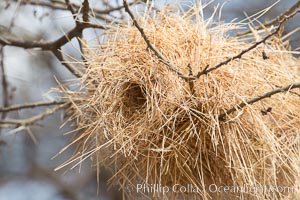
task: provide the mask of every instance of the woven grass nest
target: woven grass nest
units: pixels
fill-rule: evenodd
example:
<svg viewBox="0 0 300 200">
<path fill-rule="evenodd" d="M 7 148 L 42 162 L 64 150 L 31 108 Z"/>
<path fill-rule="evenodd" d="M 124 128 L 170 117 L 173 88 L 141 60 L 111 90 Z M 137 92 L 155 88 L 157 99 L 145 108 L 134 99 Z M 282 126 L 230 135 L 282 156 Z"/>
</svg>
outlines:
<svg viewBox="0 0 300 200">
<path fill-rule="evenodd" d="M 90 157 L 98 169 L 105 167 L 113 173 L 110 183 L 119 185 L 124 191 L 124 195 L 132 198 L 167 199 L 171 198 L 224 199 L 230 198 L 259 199 L 296 199 L 300 169 L 300 106 L 299 89 L 282 92 L 248 105 L 220 118 L 221 114 L 247 100 L 262 95 L 271 90 L 299 81 L 300 61 L 289 52 L 287 46 L 277 34 L 264 43 L 243 55 L 241 59 L 236 59 L 217 69 L 192 81 L 194 92 L 191 88 L 191 83 L 185 80 L 169 69 L 149 48 L 136 27 L 131 22 L 127 25 L 112 27 L 101 36 L 99 47 L 87 47 L 87 70 L 81 81 L 82 91 L 65 91 L 65 95 L 72 103 L 70 110 L 71 116 L 76 122 L 78 132 L 72 144 L 77 144 L 77 150 L 70 162 L 78 164 Z M 168 61 L 184 74 L 196 73 L 210 66 L 214 66 L 246 49 L 254 43 L 244 42 L 239 37 L 227 37 L 228 31 L 238 28 L 237 23 L 223 24 L 204 21 L 196 10 L 185 15 L 174 11 L 148 12 L 136 17 L 150 41 Z M 292 192 L 279 189 L 271 191 L 263 191 L 224 192 L 224 186 L 258 187 L 262 188 L 268 186 L 297 188 Z M 170 188 L 169 192 L 160 191 L 166 187 Z M 147 190 L 139 190 L 141 184 Z M 216 192 L 216 187 L 222 191 Z"/>
</svg>

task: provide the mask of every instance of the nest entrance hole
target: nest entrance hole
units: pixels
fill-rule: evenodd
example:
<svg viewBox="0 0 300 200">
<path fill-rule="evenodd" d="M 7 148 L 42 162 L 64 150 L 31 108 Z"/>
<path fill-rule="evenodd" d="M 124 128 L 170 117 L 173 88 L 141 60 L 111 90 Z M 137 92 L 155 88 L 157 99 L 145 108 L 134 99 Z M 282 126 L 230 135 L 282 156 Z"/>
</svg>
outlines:
<svg viewBox="0 0 300 200">
<path fill-rule="evenodd" d="M 124 93 L 124 105 L 131 111 L 137 111 L 142 110 L 145 106 L 147 101 L 146 92 L 145 88 L 141 85 L 137 83 L 131 82 L 126 84 Z"/>
</svg>

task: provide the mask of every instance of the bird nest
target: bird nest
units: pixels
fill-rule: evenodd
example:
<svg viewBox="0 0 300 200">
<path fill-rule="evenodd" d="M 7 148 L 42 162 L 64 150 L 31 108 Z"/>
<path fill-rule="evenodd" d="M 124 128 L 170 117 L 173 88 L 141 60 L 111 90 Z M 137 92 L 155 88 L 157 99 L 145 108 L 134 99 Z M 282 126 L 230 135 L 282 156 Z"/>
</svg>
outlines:
<svg viewBox="0 0 300 200">
<path fill-rule="evenodd" d="M 126 195 L 133 197 L 157 198 L 168 197 L 176 198 L 196 196 L 203 199 L 232 198 L 237 196 L 247 199 L 270 199 L 295 198 L 299 176 L 300 90 L 296 89 L 268 95 L 266 93 L 299 80 L 299 59 L 294 58 L 278 35 L 274 35 L 264 42 L 236 59 L 232 59 L 217 69 L 193 79 L 183 78 L 177 71 L 187 76 L 205 70 L 237 55 L 254 44 L 242 41 L 240 37 L 227 37 L 228 31 L 238 28 L 237 24 L 206 23 L 196 12 L 184 15 L 171 11 L 165 10 L 158 13 L 146 12 L 137 21 L 152 45 L 163 55 L 167 62 L 161 60 L 146 43 L 139 30 L 132 24 L 112 27 L 101 36 L 99 47 L 86 47 L 86 71 L 81 80 L 82 91 L 64 91 L 65 97 L 72 101 L 70 109 L 71 119 L 76 120 L 77 131 L 75 139 L 71 144 L 77 144 L 76 152 L 69 163 L 74 162 L 80 163 L 87 158 L 92 158 L 94 164 L 98 169 L 104 167 L 112 171 L 111 184 L 120 185 Z M 247 101 L 265 94 L 269 97 L 253 102 Z M 176 66 L 175 73 L 168 65 Z M 293 192 L 285 190 L 288 186 Z"/>
</svg>

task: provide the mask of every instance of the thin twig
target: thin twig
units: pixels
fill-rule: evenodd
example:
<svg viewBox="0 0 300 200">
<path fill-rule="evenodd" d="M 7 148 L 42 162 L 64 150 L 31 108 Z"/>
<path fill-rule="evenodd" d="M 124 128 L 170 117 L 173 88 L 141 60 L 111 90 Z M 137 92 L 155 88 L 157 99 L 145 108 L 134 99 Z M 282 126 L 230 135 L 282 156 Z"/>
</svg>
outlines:
<svg viewBox="0 0 300 200">
<path fill-rule="evenodd" d="M 169 62 L 166 57 L 163 56 L 152 44 L 149 39 L 146 35 L 143 28 L 139 25 L 133 14 L 129 8 L 129 6 L 126 0 L 123 0 L 123 3 L 125 10 L 130 16 L 132 20 L 134 25 L 138 30 L 146 43 L 148 48 L 158 57 L 160 61 L 168 67 L 168 69 L 174 72 L 180 77 L 186 80 L 190 80 L 188 79 L 191 78 L 178 71 L 176 67 Z"/>
<path fill-rule="evenodd" d="M 294 83 L 286 86 L 284 87 L 278 88 L 270 91 L 266 93 L 261 96 L 256 97 L 249 100 L 245 102 L 241 102 L 239 105 L 235 106 L 220 114 L 218 118 L 220 119 L 218 120 L 224 120 L 225 116 L 226 116 L 248 105 L 250 105 L 263 99 L 268 98 L 278 93 L 279 93 L 291 90 L 295 88 L 300 88 L 300 82 L 296 83 Z"/>
<path fill-rule="evenodd" d="M 3 96 L 3 107 L 5 107 L 9 105 L 8 92 L 8 84 L 6 79 L 6 75 L 4 63 L 4 48 L 2 47 L 0 47 L 0 60 L 1 74 L 3 95 L 2 98 Z M 7 114 L 3 113 L 2 112 L 1 119 L 3 119 L 7 116 L 5 115 Z"/>
<path fill-rule="evenodd" d="M 36 0 L 22 0 L 21 3 L 23 5 L 28 5 L 41 6 L 49 8 L 55 10 L 69 10 L 64 2 L 65 1 L 58 1 L 51 3 L 44 2 Z M 105 16 L 105 15 L 109 15 L 112 12 L 120 10 L 125 7 L 122 6 L 124 5 L 120 6 L 119 6 L 103 10 L 95 9 L 94 8 L 89 11 L 92 11 L 93 13 L 95 18 L 111 23 L 114 22 L 115 24 L 116 20 L 117 19 L 110 19 L 106 17 Z M 81 6 L 76 4 L 71 3 L 72 7 L 76 9 L 78 13 L 81 8 Z M 139 1 L 137 0 L 129 4 L 131 5 L 139 3 Z M 13 1 L 17 1 L 19 0 L 15 0 Z"/>
<path fill-rule="evenodd" d="M 70 1 L 71 0 L 65 0 L 66 6 L 67 4 L 67 9 L 70 11 L 75 22 L 77 25 L 78 21 L 77 14 L 73 7 L 73 6 Z"/>
<path fill-rule="evenodd" d="M 295 12 L 288 16 L 285 16 L 280 22 L 278 26 L 274 32 L 267 35 L 266 37 L 259 41 L 255 43 L 246 49 L 243 50 L 238 54 L 220 63 L 213 67 L 209 68 L 205 68 L 204 70 L 200 71 L 196 74 L 195 78 L 199 78 L 200 76 L 205 75 L 231 62 L 234 60 L 239 59 L 245 54 L 250 51 L 254 49 L 261 44 L 266 42 L 268 39 L 277 34 L 278 34 L 281 29 L 283 24 L 291 18 L 295 16 L 296 14 L 300 12 L 300 10 L 295 11 Z"/>
<path fill-rule="evenodd" d="M 4 63 L 4 47 L 0 47 L 0 60 L 2 79 L 3 97 L 3 107 L 5 107 L 9 106 L 9 98 L 8 87 L 8 83 L 6 77 L 6 73 Z M 9 33 L 10 33 L 15 23 L 15 21 L 19 12 L 18 12 L 20 8 L 20 2 L 21 1 L 17 2 L 17 6 L 16 10 L 15 10 L 12 18 L 9 25 L 5 31 Z M 1 119 L 5 119 L 6 115 L 6 113 L 2 113 L 1 118 Z"/>
<path fill-rule="evenodd" d="M 14 129 L 15 127 L 15 125 L 9 124 L 0 124 L 0 129 Z"/>
<path fill-rule="evenodd" d="M 68 9 L 66 5 L 62 2 L 49 3 L 41 1 L 33 0 L 24 0 L 20 2 L 22 3 L 20 4 L 27 5 L 34 5 L 46 7 L 50 8 L 54 10 L 66 10 Z M 120 10 L 124 8 L 123 4 L 122 6 L 118 6 L 107 9 L 101 10 L 93 8 L 93 13 L 97 14 L 95 15 L 97 16 L 110 14 L 112 12 Z M 78 10 L 80 7 L 81 6 L 73 3 L 71 3 L 72 7 Z M 129 6 L 136 4 L 141 2 L 137 0 L 130 3 L 129 2 Z"/>
<path fill-rule="evenodd" d="M 299 97 L 300 97 L 300 94 L 296 92 L 292 91 L 289 91 L 290 93 L 295 95 Z M 277 85 L 275 84 L 274 86 L 278 88 L 281 88 L 283 86 Z"/>
<path fill-rule="evenodd" d="M 69 103 L 64 103 L 66 104 L 59 105 L 55 107 L 52 109 L 45 109 L 47 110 L 39 114 L 29 118 L 25 119 L 10 119 L 8 118 L 4 120 L 0 120 L 0 124 L 8 124 L 15 125 L 17 127 L 23 126 L 24 127 L 32 125 L 36 122 L 40 120 L 41 120 L 47 116 L 51 115 L 57 111 L 69 105 Z"/>
<path fill-rule="evenodd" d="M 89 23 L 89 13 L 90 9 L 89 0 L 84 0 L 82 4 L 83 9 L 82 10 L 82 16 L 83 14 L 82 19 L 83 23 Z M 84 54 L 85 54 L 83 47 L 83 42 L 82 44 L 83 38 L 83 31 L 82 31 L 79 37 L 78 42 L 80 47 L 81 55 L 82 60 L 85 65 L 87 64 L 86 59 Z"/>
<path fill-rule="evenodd" d="M 29 103 L 20 105 L 14 105 L 7 107 L 0 108 L 0 112 L 9 112 L 17 110 L 31 108 L 47 106 L 59 105 L 61 104 L 68 103 L 64 101 L 58 101 L 46 102 L 42 101 L 42 102 Z"/>
<path fill-rule="evenodd" d="M 63 54 L 62 54 L 60 49 L 56 50 L 53 50 L 53 53 L 56 57 L 61 63 L 63 65 L 73 74 L 77 77 L 79 78 L 83 76 L 83 73 L 76 68 L 76 67 L 69 63 L 63 58 Z"/>
</svg>

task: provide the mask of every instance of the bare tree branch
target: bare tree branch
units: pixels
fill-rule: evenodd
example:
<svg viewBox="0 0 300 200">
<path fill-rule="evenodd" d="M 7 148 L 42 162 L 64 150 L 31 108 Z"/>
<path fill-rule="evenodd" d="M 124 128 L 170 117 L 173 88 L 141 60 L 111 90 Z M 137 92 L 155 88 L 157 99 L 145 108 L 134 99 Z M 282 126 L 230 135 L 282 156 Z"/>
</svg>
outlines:
<svg viewBox="0 0 300 200">
<path fill-rule="evenodd" d="M 4 51 L 3 47 L 0 47 L 0 64 L 1 70 L 2 88 L 3 92 L 2 90 L 3 96 L 3 106 L 5 107 L 9 105 L 8 92 L 8 84 L 6 79 L 6 75 L 4 63 Z M 1 116 L 1 119 L 4 119 L 6 116 L 4 112 Z"/>
<path fill-rule="evenodd" d="M 89 0 L 84 0 L 82 4 L 83 9 L 82 10 L 82 21 L 85 23 L 89 23 L 89 13 L 90 9 Z M 83 40 L 83 30 L 79 36 L 80 40 L 78 40 L 79 46 L 80 46 L 81 56 L 83 62 L 86 66 L 86 59 L 84 55 L 84 51 L 82 42 Z"/>
<path fill-rule="evenodd" d="M 70 41 L 71 41 L 72 38 L 81 36 L 83 29 L 88 28 L 95 28 L 106 29 L 106 27 L 101 25 L 96 24 L 87 22 L 88 23 L 80 22 L 71 30 L 56 40 L 51 42 L 39 41 L 25 41 L 17 38 L 10 35 L 8 36 L 0 35 L 0 44 L 4 46 L 8 45 L 11 46 L 20 47 L 26 49 L 35 48 L 39 48 L 46 51 L 52 51 L 52 52 L 59 60 L 63 62 L 62 64 L 77 77 L 81 77 L 82 73 L 77 70 L 76 68 L 69 64 L 65 62 L 62 55 L 60 51 L 61 47 Z"/>
<path fill-rule="evenodd" d="M 14 105 L 7 107 L 0 108 L 0 112 L 9 112 L 18 110 L 23 109 L 39 107 L 47 106 L 51 106 L 63 104 L 68 103 L 64 101 L 57 101 L 47 102 L 41 101 L 43 102 L 38 102 L 25 104 L 19 105 Z"/>
<path fill-rule="evenodd" d="M 54 50 L 52 51 L 53 53 L 56 57 L 61 63 L 63 65 L 74 75 L 78 78 L 82 77 L 83 75 L 84 74 L 80 71 L 74 66 L 66 61 L 63 57 L 63 55 L 60 48 L 58 50 Z"/>
<path fill-rule="evenodd" d="M 66 5 L 63 1 L 58 1 L 51 3 L 49 3 L 37 0 L 22 0 L 21 3 L 22 5 L 26 5 L 41 6 L 49 8 L 55 10 L 68 10 L 67 6 Z M 108 9 L 101 10 L 92 8 L 90 11 L 92 11 L 94 15 L 94 17 L 107 22 L 116 22 L 115 19 L 111 19 L 104 16 L 109 14 L 112 12 L 120 10 L 125 7 L 122 6 L 124 5 L 120 6 L 119 6 Z M 76 4 L 72 4 L 71 2 L 72 7 L 75 8 L 78 13 L 81 6 Z M 139 1 L 138 0 L 131 3 L 129 4 L 132 5 L 139 3 Z M 15 0 L 13 1 L 17 1 L 19 0 Z"/>
<path fill-rule="evenodd" d="M 146 43 L 148 48 L 158 57 L 160 61 L 168 67 L 168 69 L 174 72 L 180 77 L 186 80 L 187 80 L 191 77 L 185 75 L 177 70 L 177 67 L 170 63 L 167 58 L 163 56 L 155 46 L 153 46 L 149 39 L 146 35 L 143 28 L 139 25 L 133 14 L 129 8 L 129 6 L 126 0 L 123 0 L 123 4 L 125 8 L 125 10 L 130 16 L 132 20 L 134 25 L 138 30 Z"/>
<path fill-rule="evenodd" d="M 250 105 L 263 99 L 268 98 L 278 93 L 285 92 L 285 91 L 289 91 L 295 88 L 300 88 L 300 82 L 296 83 L 295 83 L 285 86 L 286 87 L 277 88 L 266 93 L 261 96 L 256 97 L 249 100 L 245 102 L 241 102 L 239 105 L 235 106 L 220 114 L 218 118 L 220 119 L 218 120 L 224 120 L 225 116 L 226 116 L 248 105 Z"/>
<path fill-rule="evenodd" d="M 62 2 L 56 1 L 58 2 L 53 3 L 49 3 L 41 1 L 35 0 L 24 0 L 20 2 L 23 5 L 31 5 L 42 6 L 50 8 L 54 10 L 68 10 L 67 5 Z M 124 6 L 122 5 L 118 6 L 107 9 L 100 10 L 94 8 L 89 10 L 96 14 L 96 16 L 102 15 L 106 15 L 112 13 L 110 12 L 118 11 L 124 8 L 124 7 Z M 76 9 L 78 10 L 80 7 L 80 5 L 75 4 L 71 3 L 71 6 Z M 140 2 L 139 0 L 135 0 L 135 1 L 129 3 L 128 2 L 129 6 L 131 6 Z"/>
<path fill-rule="evenodd" d="M 43 119 L 45 117 L 51 115 L 57 111 L 69 105 L 69 103 L 66 103 L 59 105 L 51 109 L 45 109 L 47 110 L 39 114 L 29 118 L 25 119 L 9 119 L 9 118 L 4 120 L 0 120 L 0 125 L 2 124 L 6 125 L 7 124 L 15 125 L 17 127 L 23 126 L 24 127 L 32 125 L 36 122 Z"/>
<path fill-rule="evenodd" d="M 289 91 L 289 93 L 293 94 L 299 97 L 300 97 L 300 94 L 296 92 L 292 91 Z M 275 84 L 274 86 L 278 88 L 281 88 L 283 86 L 277 85 Z"/>
<path fill-rule="evenodd" d="M 9 105 L 9 100 L 8 83 L 6 77 L 6 72 L 4 64 L 4 47 L 0 46 L 0 60 L 2 79 L 3 97 L 3 106 L 5 107 Z M 20 6 L 20 1 L 19 3 L 18 1 L 16 10 L 15 10 L 12 18 L 9 25 L 6 29 L 6 30 L 4 31 L 9 33 L 13 27 L 14 26 L 16 17 L 17 17 Z M 6 115 L 6 113 L 4 113 L 1 115 L 1 119 L 5 119 Z"/>
<path fill-rule="evenodd" d="M 246 49 L 243 50 L 238 54 L 220 63 L 213 67 L 209 68 L 205 68 L 204 70 L 200 71 L 196 74 L 195 78 L 199 78 L 200 76 L 205 75 L 231 62 L 234 60 L 239 59 L 245 54 L 250 51 L 254 49 L 261 44 L 266 42 L 268 39 L 277 34 L 278 34 L 282 27 L 284 23 L 294 16 L 298 13 L 300 12 L 300 10 L 298 10 L 288 16 L 284 16 L 280 22 L 277 28 L 274 32 L 267 35 L 266 37 L 259 41 L 255 43 Z"/>
<path fill-rule="evenodd" d="M 80 23 L 79 25 L 75 27 L 64 35 L 59 38 L 56 40 L 51 42 L 39 41 L 26 41 L 10 36 L 5 36 L 1 35 L 0 38 L 0 44 L 4 46 L 7 46 L 5 45 L 20 47 L 26 49 L 35 48 L 39 48 L 43 50 L 48 50 L 50 51 L 59 49 L 59 48 L 67 43 L 73 38 L 78 36 L 83 29 L 88 28 L 93 28 L 106 29 L 106 27 L 104 26 L 92 23 Z"/>
</svg>

